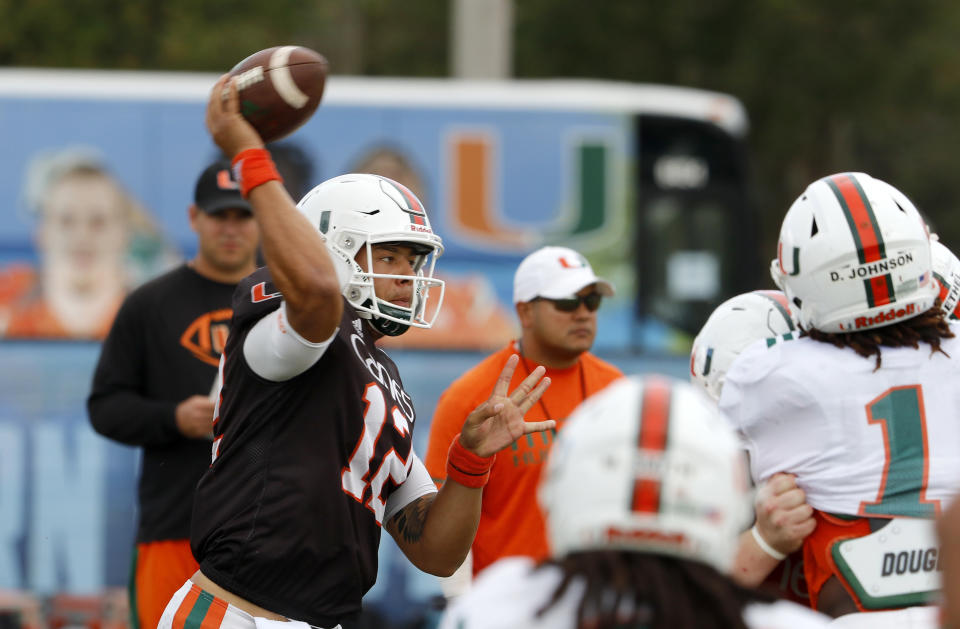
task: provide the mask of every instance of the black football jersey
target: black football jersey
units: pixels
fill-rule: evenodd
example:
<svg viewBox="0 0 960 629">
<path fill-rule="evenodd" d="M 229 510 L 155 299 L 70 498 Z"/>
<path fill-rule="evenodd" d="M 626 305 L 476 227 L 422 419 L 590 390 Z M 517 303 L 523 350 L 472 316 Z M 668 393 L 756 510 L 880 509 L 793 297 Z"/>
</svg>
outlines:
<svg viewBox="0 0 960 629">
<path fill-rule="evenodd" d="M 359 612 L 362 596 L 375 583 L 379 540 L 386 499 L 405 479 L 412 463 L 412 431 L 415 415 L 412 401 L 404 389 L 395 363 L 376 345 L 364 321 L 346 301 L 338 333 L 318 362 L 304 372 L 284 382 L 271 382 L 254 373 L 244 359 L 243 345 L 252 326 L 282 303 L 266 269 L 261 269 L 240 283 L 234 296 L 231 329 L 226 348 L 219 412 L 215 421 L 212 463 L 197 486 L 191 533 L 192 549 L 204 573 L 220 586 L 271 611 L 318 626 L 330 626 Z"/>
</svg>

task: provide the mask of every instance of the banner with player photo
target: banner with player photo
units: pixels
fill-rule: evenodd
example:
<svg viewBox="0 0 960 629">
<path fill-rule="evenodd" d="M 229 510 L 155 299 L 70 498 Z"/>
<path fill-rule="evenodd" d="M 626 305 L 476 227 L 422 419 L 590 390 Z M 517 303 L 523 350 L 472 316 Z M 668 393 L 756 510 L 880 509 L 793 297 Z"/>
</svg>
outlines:
<svg viewBox="0 0 960 629">
<path fill-rule="evenodd" d="M 332 78 L 324 104 L 306 125 L 279 144 L 274 156 L 294 198 L 326 178 L 350 171 L 375 172 L 401 181 L 422 199 L 435 231 L 443 237 L 445 251 L 438 263 L 438 275 L 447 282 L 443 311 L 430 332 L 416 330 L 393 341 L 394 347 L 445 349 L 489 349 L 499 347 L 517 333 L 512 301 L 512 273 L 525 254 L 547 243 L 575 247 L 590 260 L 597 273 L 616 282 L 619 294 L 601 307 L 597 347 L 621 347 L 631 336 L 633 292 L 628 170 L 633 159 L 630 117 L 607 112 L 519 108 L 337 103 L 337 80 Z M 11 210 L 0 215 L 0 338 L 102 338 L 122 297 L 136 285 L 193 255 L 196 241 L 186 220 L 195 178 L 217 154 L 202 126 L 207 84 L 196 77 L 160 88 L 153 81 L 100 73 L 75 87 L 19 88 L 0 79 L 0 133 L 6 149 L 0 157 L 0 203 Z M 102 306 L 96 313 L 81 309 L 71 291 L 96 291 Z"/>
</svg>

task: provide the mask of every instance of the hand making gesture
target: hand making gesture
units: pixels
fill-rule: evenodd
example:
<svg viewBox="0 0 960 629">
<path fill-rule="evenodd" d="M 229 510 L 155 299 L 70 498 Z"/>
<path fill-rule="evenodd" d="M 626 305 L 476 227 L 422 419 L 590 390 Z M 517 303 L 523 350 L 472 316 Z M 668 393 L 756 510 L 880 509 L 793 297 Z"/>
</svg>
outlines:
<svg viewBox="0 0 960 629">
<path fill-rule="evenodd" d="M 466 419 L 460 435 L 460 444 L 480 457 L 488 457 L 511 444 L 523 435 L 555 428 L 556 422 L 552 420 L 533 422 L 525 422 L 524 415 L 539 399 L 550 384 L 550 378 L 544 378 L 545 368 L 540 366 L 533 370 L 512 393 L 508 393 L 510 383 L 519 360 L 518 355 L 514 354 L 509 358 L 500 375 L 488 400 L 476 408 Z"/>
</svg>

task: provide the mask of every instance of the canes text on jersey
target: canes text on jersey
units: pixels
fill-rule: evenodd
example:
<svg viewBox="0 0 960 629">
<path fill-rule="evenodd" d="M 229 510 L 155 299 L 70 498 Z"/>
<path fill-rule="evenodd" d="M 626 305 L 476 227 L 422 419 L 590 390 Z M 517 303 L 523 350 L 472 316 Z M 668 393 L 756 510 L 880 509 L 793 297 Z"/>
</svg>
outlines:
<svg viewBox="0 0 960 629">
<path fill-rule="evenodd" d="M 377 382 L 385 388 L 401 408 L 401 410 L 411 423 L 415 420 L 414 411 L 411 398 L 403 389 L 398 382 L 393 379 L 387 369 L 368 352 L 364 340 L 359 334 L 353 333 L 351 337 L 351 344 L 356 355 Z"/>
</svg>

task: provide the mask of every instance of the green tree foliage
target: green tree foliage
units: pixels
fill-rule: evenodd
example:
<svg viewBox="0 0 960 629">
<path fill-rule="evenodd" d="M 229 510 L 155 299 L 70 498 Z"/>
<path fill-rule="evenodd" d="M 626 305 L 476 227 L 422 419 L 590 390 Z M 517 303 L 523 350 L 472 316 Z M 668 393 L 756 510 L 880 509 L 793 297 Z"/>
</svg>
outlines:
<svg viewBox="0 0 960 629">
<path fill-rule="evenodd" d="M 802 0 L 672 0 L 666 3 L 649 0 L 515 0 L 515 71 L 519 77 L 586 77 L 695 86 L 732 93 L 744 101 L 752 121 L 750 143 L 766 253 L 771 256 L 782 214 L 807 183 L 820 176 L 842 170 L 862 170 L 891 181 L 907 193 L 929 217 L 947 244 L 960 251 L 960 223 L 951 212 L 959 197 L 954 157 L 960 138 L 957 121 L 960 102 L 960 4 L 933 0 Z M 448 72 L 449 0 L 269 0 L 0 0 L 0 65 L 224 71 L 253 51 L 281 43 L 299 43 L 327 54 L 335 74 L 443 76 Z"/>
<path fill-rule="evenodd" d="M 895 0 L 848 1 L 794 0 L 672 0 L 668 2 L 599 2 L 588 5 L 568 0 L 517 0 L 516 67 L 519 76 L 584 76 L 696 86 L 732 93 L 744 102 L 752 119 L 751 145 L 766 254 L 772 257 L 782 215 L 808 182 L 831 172 L 861 170 L 892 182 L 914 200 L 951 248 L 960 248 L 960 224 L 952 211 L 959 201 L 954 153 L 960 139 L 957 104 L 960 97 L 959 4 L 926 0 L 906 3 Z"/>
<path fill-rule="evenodd" d="M 82 0 L 0 0 L 0 65 L 83 68 L 224 71 L 249 54 L 274 45 L 291 43 L 309 46 L 328 55 L 334 71 L 343 74 L 402 75 L 442 75 L 447 72 L 447 0 L 422 0 L 406 3 L 377 0 Z"/>
</svg>

